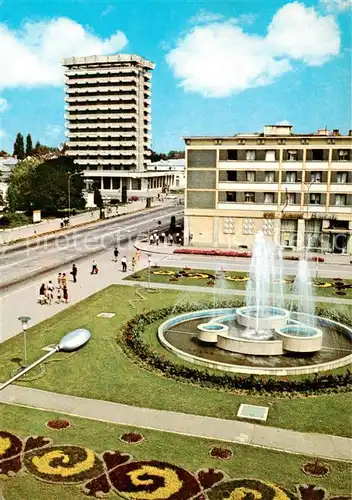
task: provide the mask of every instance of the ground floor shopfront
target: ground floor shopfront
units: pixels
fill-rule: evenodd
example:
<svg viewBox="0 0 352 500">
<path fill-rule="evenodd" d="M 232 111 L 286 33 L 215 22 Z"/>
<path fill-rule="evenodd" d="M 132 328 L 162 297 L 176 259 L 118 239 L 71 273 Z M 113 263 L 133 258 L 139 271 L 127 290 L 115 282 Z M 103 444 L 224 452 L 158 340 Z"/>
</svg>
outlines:
<svg viewBox="0 0 352 500">
<path fill-rule="evenodd" d="M 239 249 L 252 249 L 254 237 L 257 232 L 261 231 L 274 242 L 284 248 L 298 251 L 308 247 L 313 251 L 346 254 L 352 254 L 352 221 L 333 218 L 329 219 L 309 218 L 285 218 L 278 213 L 278 217 L 271 218 L 240 215 L 229 217 L 215 215 L 211 216 L 205 215 L 185 215 L 185 244 L 192 246 Z"/>
</svg>

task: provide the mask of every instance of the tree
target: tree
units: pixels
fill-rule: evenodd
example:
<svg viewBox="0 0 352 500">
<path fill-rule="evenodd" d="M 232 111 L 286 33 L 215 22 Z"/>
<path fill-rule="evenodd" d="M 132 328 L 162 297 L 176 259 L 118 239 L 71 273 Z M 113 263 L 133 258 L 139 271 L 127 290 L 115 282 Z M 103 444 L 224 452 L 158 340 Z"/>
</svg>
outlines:
<svg viewBox="0 0 352 500">
<path fill-rule="evenodd" d="M 93 199 L 95 205 L 99 208 L 103 208 L 103 201 L 99 187 L 100 187 L 98 182 L 94 182 L 93 185 L 94 198 Z"/>
<path fill-rule="evenodd" d="M 172 217 L 171 215 L 170 226 L 169 232 L 172 234 L 174 234 L 176 231 L 176 217 L 173 215 Z"/>
<path fill-rule="evenodd" d="M 0 157 L 4 157 L 5 158 L 9 156 L 10 156 L 9 153 L 8 154 L 5 150 L 1 150 L 0 153 Z"/>
<path fill-rule="evenodd" d="M 33 152 L 33 146 L 32 141 L 31 134 L 28 133 L 26 137 L 26 156 L 31 156 Z"/>
<path fill-rule="evenodd" d="M 25 155 L 24 146 L 24 142 L 23 135 L 20 133 L 18 133 L 14 144 L 14 149 L 13 154 L 15 157 L 16 155 L 18 159 L 24 159 Z"/>
<path fill-rule="evenodd" d="M 9 207 L 11 211 L 22 210 L 29 210 L 31 200 L 30 181 L 34 171 L 39 164 L 40 163 L 38 159 L 30 158 L 26 158 L 18 163 L 12 170 L 8 182 L 8 187 L 7 196 Z"/>
<path fill-rule="evenodd" d="M 126 186 L 122 186 L 121 197 L 122 199 L 121 200 L 122 204 L 126 204 L 127 202 L 127 188 Z"/>
</svg>

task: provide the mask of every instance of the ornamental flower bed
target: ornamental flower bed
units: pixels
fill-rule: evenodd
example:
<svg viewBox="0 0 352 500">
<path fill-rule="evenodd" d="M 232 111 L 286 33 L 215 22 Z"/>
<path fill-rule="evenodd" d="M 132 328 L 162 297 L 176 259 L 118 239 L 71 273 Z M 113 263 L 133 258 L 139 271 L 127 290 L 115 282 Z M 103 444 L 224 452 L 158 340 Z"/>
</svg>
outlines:
<svg viewBox="0 0 352 500">
<path fill-rule="evenodd" d="M 330 470 L 328 466 L 316 460 L 315 462 L 309 462 L 303 465 L 301 470 L 306 474 L 310 476 L 317 477 L 323 477 L 327 476 L 330 472 Z"/>
<path fill-rule="evenodd" d="M 126 433 L 122 435 L 121 435 L 119 439 L 124 442 L 130 444 L 136 444 L 141 442 L 144 441 L 144 437 L 141 434 L 137 433 L 129 432 L 131 433 Z"/>
<path fill-rule="evenodd" d="M 68 428 L 70 426 L 70 422 L 68 420 L 64 420 L 59 419 L 55 420 L 49 420 L 46 424 L 47 427 L 51 429 L 61 430 L 64 429 Z"/>
<path fill-rule="evenodd" d="M 219 484 L 207 492 L 208 498 L 210 500 L 222 500 L 226 499 L 231 500 L 249 499 L 276 500 L 291 500 L 295 497 L 287 491 L 275 484 L 254 479 L 234 479 L 229 481 Z M 310 500 L 314 500 L 312 496 Z"/>
<path fill-rule="evenodd" d="M 217 447 L 213 447 L 210 451 L 210 455 L 212 458 L 224 460 L 230 460 L 233 456 L 233 451 L 228 448 Z"/>
<path fill-rule="evenodd" d="M 252 258 L 252 252 L 243 252 L 228 250 L 208 249 L 186 248 L 176 248 L 173 253 L 180 254 L 203 255 L 218 256 L 231 257 L 235 257 Z"/>
</svg>

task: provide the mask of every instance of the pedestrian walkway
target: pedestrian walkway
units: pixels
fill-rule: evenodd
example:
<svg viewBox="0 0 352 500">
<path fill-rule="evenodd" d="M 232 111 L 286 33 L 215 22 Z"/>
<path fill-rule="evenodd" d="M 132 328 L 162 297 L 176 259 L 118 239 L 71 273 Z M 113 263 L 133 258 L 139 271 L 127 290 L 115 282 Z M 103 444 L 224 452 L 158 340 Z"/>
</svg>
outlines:
<svg viewBox="0 0 352 500">
<path fill-rule="evenodd" d="M 239 421 L 234 421 L 197 415 L 129 406 L 122 404 L 73 396 L 13 385 L 0 392 L 0 402 L 35 408 L 118 424 L 139 427 L 208 439 L 225 441 L 274 449 L 275 450 L 307 455 L 325 459 L 351 461 L 352 439 L 330 435 L 300 432 Z"/>
</svg>

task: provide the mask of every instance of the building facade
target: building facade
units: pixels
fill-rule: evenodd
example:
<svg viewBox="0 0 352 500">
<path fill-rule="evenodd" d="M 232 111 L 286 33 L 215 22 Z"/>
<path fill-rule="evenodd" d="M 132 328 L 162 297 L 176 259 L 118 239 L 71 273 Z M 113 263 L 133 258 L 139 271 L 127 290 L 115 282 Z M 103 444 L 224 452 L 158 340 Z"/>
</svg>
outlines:
<svg viewBox="0 0 352 500">
<path fill-rule="evenodd" d="M 274 126 L 264 126 L 264 133 L 240 134 L 228 137 L 185 137 L 186 155 L 185 242 L 194 246 L 228 247 L 235 248 L 251 248 L 254 234 L 261 230 L 284 248 L 300 250 L 306 247 L 323 252 L 352 253 L 352 131 L 347 135 L 341 135 L 337 129 L 332 132 L 323 129 L 314 134 L 294 134 L 291 126 Z"/>
<path fill-rule="evenodd" d="M 149 188 L 159 191 L 168 182 L 163 173 L 156 172 L 152 174 L 148 170 L 151 141 L 151 73 L 155 66 L 152 62 L 135 55 L 118 54 L 110 56 L 75 57 L 64 59 L 62 63 L 65 69 L 66 95 L 66 123 L 68 142 L 68 153 L 83 170 L 87 185 L 95 180 L 101 188 L 101 193 L 104 199 L 121 198 L 122 187 L 126 187 L 129 195 L 140 195 L 147 192 Z"/>
<path fill-rule="evenodd" d="M 149 171 L 160 172 L 164 172 L 168 177 L 168 185 L 167 183 L 168 190 L 181 190 L 185 189 L 186 185 L 185 176 L 185 159 L 169 159 L 167 160 L 162 160 L 155 162 L 149 164 L 147 168 Z"/>
<path fill-rule="evenodd" d="M 6 202 L 7 197 L 8 183 L 9 178 L 11 174 L 12 170 L 18 163 L 18 158 L 9 156 L 7 157 L 1 157 L 0 160 L 0 194 L 3 202 Z M 1 202 L 0 206 L 3 206 Z"/>
</svg>

